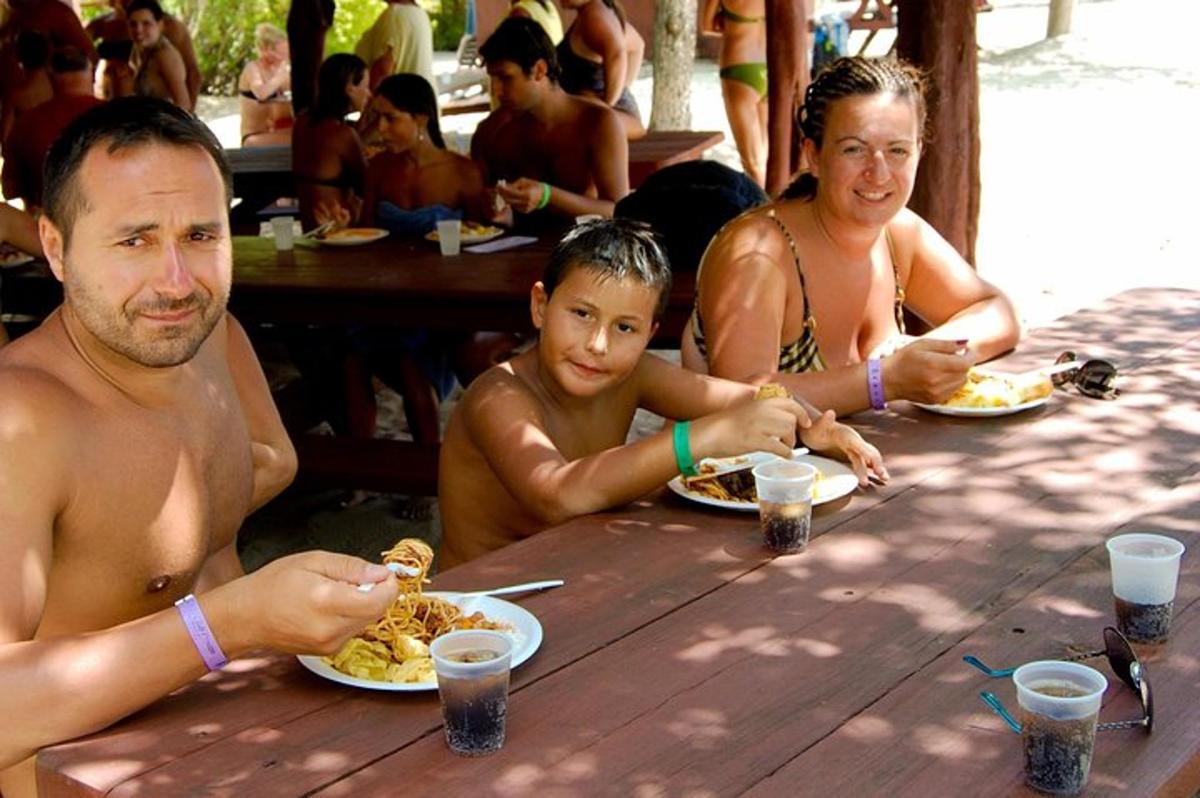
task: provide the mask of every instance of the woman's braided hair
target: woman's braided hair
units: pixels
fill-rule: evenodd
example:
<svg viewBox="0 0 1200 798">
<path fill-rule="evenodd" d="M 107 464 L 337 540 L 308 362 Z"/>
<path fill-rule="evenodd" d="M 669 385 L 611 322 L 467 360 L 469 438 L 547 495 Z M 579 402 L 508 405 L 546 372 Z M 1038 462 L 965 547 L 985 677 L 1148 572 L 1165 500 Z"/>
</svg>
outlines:
<svg viewBox="0 0 1200 798">
<path fill-rule="evenodd" d="M 890 57 L 878 58 L 851 56 L 837 59 L 818 75 L 807 88 L 804 102 L 797 114 L 797 122 L 803 138 L 812 140 L 819 150 L 822 146 L 830 105 L 837 100 L 853 96 L 866 96 L 887 93 L 909 100 L 913 105 L 917 117 L 919 134 L 923 138 L 926 119 L 925 78 L 918 68 L 904 61 Z M 817 194 L 817 177 L 805 170 L 781 194 L 782 199 L 810 199 Z"/>
</svg>

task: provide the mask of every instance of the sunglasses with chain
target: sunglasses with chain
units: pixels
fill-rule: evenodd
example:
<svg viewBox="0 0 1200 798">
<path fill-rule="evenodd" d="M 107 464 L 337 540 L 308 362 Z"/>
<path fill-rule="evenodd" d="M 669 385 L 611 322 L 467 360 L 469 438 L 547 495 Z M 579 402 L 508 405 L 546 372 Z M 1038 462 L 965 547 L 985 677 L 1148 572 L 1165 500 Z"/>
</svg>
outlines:
<svg viewBox="0 0 1200 798">
<path fill-rule="evenodd" d="M 1115 399 L 1121 392 L 1116 387 L 1118 371 L 1116 366 L 1107 361 L 1099 359 L 1090 359 L 1081 363 L 1077 369 L 1053 374 L 1050 378 L 1056 387 L 1074 385 L 1081 394 L 1093 398 L 1107 400 Z M 1063 351 L 1056 360 L 1056 364 L 1074 362 L 1078 359 L 1074 351 Z"/>
<path fill-rule="evenodd" d="M 1074 662 L 1106 656 L 1114 673 L 1138 695 L 1143 711 L 1143 717 L 1139 719 L 1101 723 L 1096 726 L 1098 731 L 1143 727 L 1148 735 L 1153 729 L 1154 713 L 1153 697 L 1147 671 L 1143 663 L 1138 659 L 1129 642 L 1116 628 L 1110 626 L 1104 629 L 1105 650 L 1084 653 L 1064 658 L 1066 662 Z M 992 678 L 1010 677 L 1017 668 L 995 669 L 989 667 L 973 655 L 964 655 L 963 660 Z M 1005 709 L 993 693 L 983 692 L 980 697 L 1016 731 L 1020 731 L 1020 725 Z"/>
</svg>

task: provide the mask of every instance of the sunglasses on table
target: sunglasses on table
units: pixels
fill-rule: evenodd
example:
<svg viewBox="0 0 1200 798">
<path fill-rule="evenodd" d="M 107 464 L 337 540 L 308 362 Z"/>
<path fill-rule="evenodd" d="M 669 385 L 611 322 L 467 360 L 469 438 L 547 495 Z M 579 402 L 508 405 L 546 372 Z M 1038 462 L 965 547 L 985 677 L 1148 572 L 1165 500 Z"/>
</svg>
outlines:
<svg viewBox="0 0 1200 798">
<path fill-rule="evenodd" d="M 1103 359 L 1090 359 L 1081 363 L 1078 368 L 1051 375 L 1051 380 L 1055 387 L 1066 387 L 1072 385 L 1083 395 L 1093 398 L 1107 400 L 1115 399 L 1121 392 L 1115 387 L 1118 371 L 1115 365 Z M 1055 361 L 1056 365 L 1078 361 L 1074 351 L 1063 351 Z"/>
<path fill-rule="evenodd" d="M 1070 663 L 1106 656 L 1114 673 L 1139 696 L 1143 715 L 1141 719 L 1100 723 L 1096 726 L 1098 731 L 1143 727 L 1148 735 L 1153 729 L 1154 711 L 1153 698 L 1147 671 L 1136 655 L 1127 639 L 1115 627 L 1104 628 L 1104 649 L 1062 658 Z M 1005 720 L 1013 730 L 1019 732 L 1022 726 L 1006 710 L 995 695 L 989 692 L 984 692 L 979 695 L 983 701 Z M 1017 668 L 993 669 L 972 655 L 964 655 L 963 660 L 992 678 L 1010 677 Z"/>
</svg>

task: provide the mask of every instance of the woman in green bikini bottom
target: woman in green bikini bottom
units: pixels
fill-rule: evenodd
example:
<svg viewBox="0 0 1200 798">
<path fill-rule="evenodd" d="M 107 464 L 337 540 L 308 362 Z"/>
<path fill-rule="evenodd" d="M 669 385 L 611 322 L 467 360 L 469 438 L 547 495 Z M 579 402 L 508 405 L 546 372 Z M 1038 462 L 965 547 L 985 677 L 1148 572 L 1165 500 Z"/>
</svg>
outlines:
<svg viewBox="0 0 1200 798">
<path fill-rule="evenodd" d="M 702 24 L 705 31 L 723 36 L 719 58 L 722 92 L 728 117 L 745 173 L 760 185 L 764 183 L 767 154 L 767 76 L 765 14 L 764 0 L 705 0 Z"/>
</svg>

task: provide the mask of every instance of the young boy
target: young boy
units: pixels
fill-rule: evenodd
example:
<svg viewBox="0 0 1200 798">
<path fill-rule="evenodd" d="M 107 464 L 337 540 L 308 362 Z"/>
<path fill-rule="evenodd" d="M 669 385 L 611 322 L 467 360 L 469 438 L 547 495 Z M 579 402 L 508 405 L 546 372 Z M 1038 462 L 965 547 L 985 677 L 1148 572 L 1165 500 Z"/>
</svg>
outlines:
<svg viewBox="0 0 1200 798">
<path fill-rule="evenodd" d="M 887 480 L 880 453 L 850 428 L 790 397 L 753 401 L 755 386 L 712 378 L 682 369 L 645 353 L 668 299 L 671 275 L 666 259 L 648 226 L 618 219 L 593 222 L 574 228 L 553 251 L 543 280 L 532 288 L 531 313 L 539 335 L 537 345 L 508 362 L 491 368 L 472 383 L 450 419 L 440 457 L 439 494 L 444 534 L 438 566 L 444 570 L 571 518 L 631 502 L 670 480 L 686 460 L 739 455 L 759 449 L 790 457 L 799 428 L 804 445 L 816 450 L 840 450 L 850 462 L 864 486 L 870 475 Z M 638 442 L 624 443 L 639 406 L 671 419 L 692 419 L 677 446 L 672 426 Z"/>
</svg>

